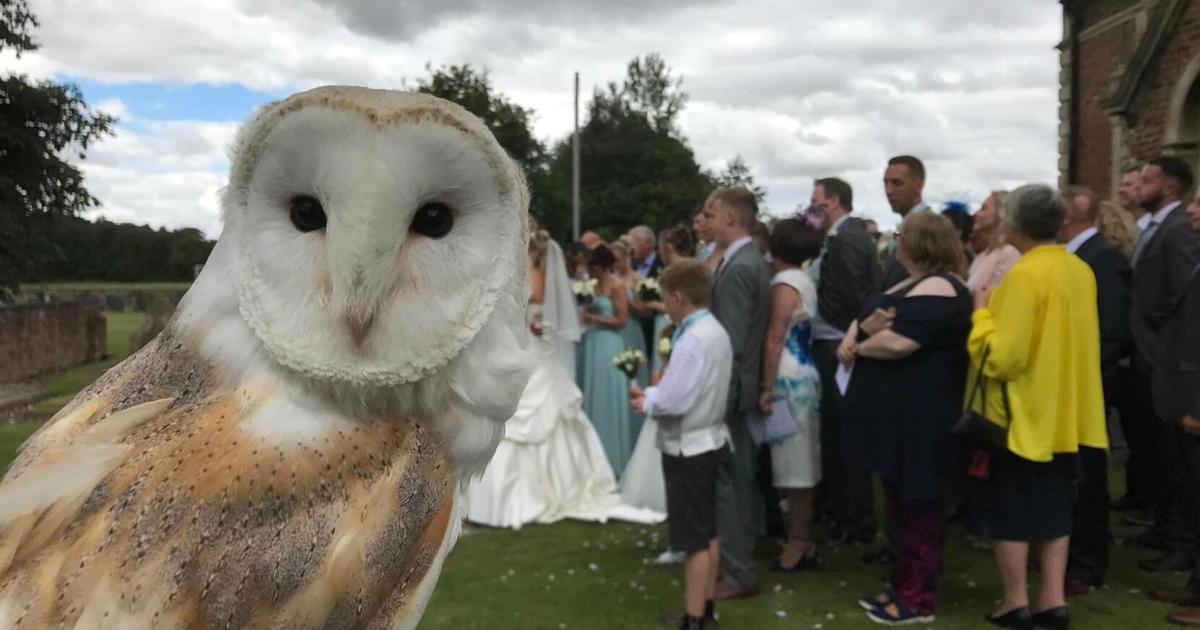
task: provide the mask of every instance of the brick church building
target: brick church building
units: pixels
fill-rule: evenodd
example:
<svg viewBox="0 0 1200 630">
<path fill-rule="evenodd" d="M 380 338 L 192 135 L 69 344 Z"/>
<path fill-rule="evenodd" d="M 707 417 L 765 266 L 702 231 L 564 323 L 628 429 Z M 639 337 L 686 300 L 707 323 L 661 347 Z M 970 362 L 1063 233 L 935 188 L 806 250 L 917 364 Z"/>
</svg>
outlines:
<svg viewBox="0 0 1200 630">
<path fill-rule="evenodd" d="M 1200 172 L 1200 0 L 1061 0 L 1064 17 L 1064 38 L 1061 44 L 1060 104 L 1060 184 L 1082 184 L 1107 197 L 1114 194 L 1125 169 L 1164 153 L 1185 158 Z"/>
</svg>

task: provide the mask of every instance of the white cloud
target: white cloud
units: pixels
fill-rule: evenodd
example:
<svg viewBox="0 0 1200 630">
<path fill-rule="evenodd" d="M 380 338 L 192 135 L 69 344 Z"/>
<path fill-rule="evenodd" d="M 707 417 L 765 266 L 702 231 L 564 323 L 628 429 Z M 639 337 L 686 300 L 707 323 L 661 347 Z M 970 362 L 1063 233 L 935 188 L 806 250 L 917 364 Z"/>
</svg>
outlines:
<svg viewBox="0 0 1200 630">
<path fill-rule="evenodd" d="M 176 0 L 168 11 L 157 1 L 34 0 L 43 48 L 19 61 L 0 55 L 0 67 L 18 68 L 38 76 L 60 73 L 111 82 L 234 83 L 261 90 L 298 89 L 332 81 L 396 88 L 423 74 L 425 63 L 469 63 L 490 68 L 494 84 L 517 102 L 537 109 L 536 133 L 555 142 L 570 130 L 572 72 L 581 71 L 586 99 L 594 86 L 620 79 L 629 58 L 657 50 L 682 76 L 692 98 L 680 121 L 702 164 L 714 169 L 741 153 L 769 191 L 768 206 L 781 213 L 806 200 L 813 177 L 838 174 L 855 184 L 859 208 L 888 224 L 893 220 L 879 188 L 883 165 L 888 155 L 913 152 L 926 160 L 931 174 L 926 196 L 936 202 L 965 194 L 976 203 L 992 188 L 1033 180 L 1052 182 L 1056 175 L 1057 51 L 1062 21 L 1057 3 L 1035 0 L 966 3 L 959 0 L 742 0 L 737 2 L 613 0 L 559 3 L 548 0 L 415 0 L 407 2 L 351 0 Z M 122 129 L 117 139 L 103 141 L 86 167 L 107 213 L 170 226 L 191 218 L 216 235 L 215 189 L 220 183 L 222 141 L 232 133 L 232 123 L 214 128 L 197 123 Z"/>
</svg>

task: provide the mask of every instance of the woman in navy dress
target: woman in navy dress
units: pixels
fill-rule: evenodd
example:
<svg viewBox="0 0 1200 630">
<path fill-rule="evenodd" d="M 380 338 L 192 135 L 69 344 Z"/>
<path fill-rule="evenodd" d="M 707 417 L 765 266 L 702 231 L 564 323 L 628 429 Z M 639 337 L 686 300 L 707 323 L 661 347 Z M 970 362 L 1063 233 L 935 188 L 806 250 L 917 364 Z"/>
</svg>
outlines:
<svg viewBox="0 0 1200 630">
<path fill-rule="evenodd" d="M 860 602 L 872 620 L 882 624 L 933 622 L 944 540 L 944 517 L 941 499 L 942 481 L 954 468 L 954 445 L 949 431 L 961 415 L 967 368 L 966 341 L 971 329 L 972 299 L 962 279 L 966 262 L 954 227 L 944 216 L 926 212 L 911 214 L 903 223 L 897 257 L 910 276 L 871 302 L 850 329 L 839 350 L 839 360 L 853 369 L 845 400 L 847 435 L 884 483 L 889 536 L 896 559 L 889 592 Z"/>
</svg>

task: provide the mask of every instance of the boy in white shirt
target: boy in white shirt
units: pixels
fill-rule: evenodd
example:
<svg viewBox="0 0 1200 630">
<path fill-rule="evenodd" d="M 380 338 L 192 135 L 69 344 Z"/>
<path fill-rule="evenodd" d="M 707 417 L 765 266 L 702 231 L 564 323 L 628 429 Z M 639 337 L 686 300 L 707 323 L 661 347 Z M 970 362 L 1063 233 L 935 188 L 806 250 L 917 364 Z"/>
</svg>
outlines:
<svg viewBox="0 0 1200 630">
<path fill-rule="evenodd" d="M 643 391 L 635 385 L 630 388 L 630 403 L 637 412 L 655 418 L 658 423 L 657 446 L 661 452 L 668 507 L 670 548 L 686 553 L 686 611 L 680 629 L 702 629 L 715 620 L 713 597 L 720 559 L 716 525 L 716 489 L 718 472 L 722 459 L 728 456 L 728 431 L 724 421 L 733 360 L 732 346 L 726 332 L 709 310 L 713 284 L 712 273 L 702 261 L 684 258 L 670 265 L 660 274 L 659 283 L 668 315 L 677 325 L 668 362 L 660 383 Z"/>
</svg>

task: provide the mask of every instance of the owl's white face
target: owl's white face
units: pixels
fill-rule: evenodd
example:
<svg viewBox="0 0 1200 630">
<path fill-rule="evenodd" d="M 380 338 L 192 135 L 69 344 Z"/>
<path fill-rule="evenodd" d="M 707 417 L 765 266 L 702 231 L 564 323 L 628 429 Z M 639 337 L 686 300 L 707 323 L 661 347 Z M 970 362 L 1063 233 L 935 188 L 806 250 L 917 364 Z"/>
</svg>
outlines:
<svg viewBox="0 0 1200 630">
<path fill-rule="evenodd" d="M 241 311 L 274 360 L 306 377 L 376 387 L 416 382 L 444 366 L 469 344 L 491 315 L 498 301 L 522 293 L 525 262 L 525 190 L 518 171 L 478 120 L 441 100 L 419 95 L 348 88 L 323 88 L 290 98 L 265 110 L 243 133 L 225 199 L 226 233 L 233 240 L 234 271 Z"/>
</svg>

